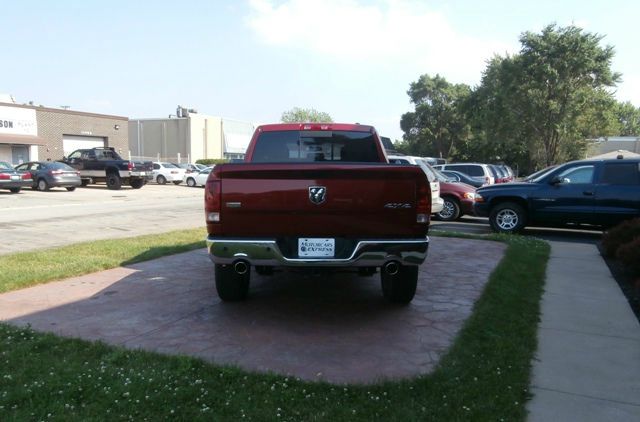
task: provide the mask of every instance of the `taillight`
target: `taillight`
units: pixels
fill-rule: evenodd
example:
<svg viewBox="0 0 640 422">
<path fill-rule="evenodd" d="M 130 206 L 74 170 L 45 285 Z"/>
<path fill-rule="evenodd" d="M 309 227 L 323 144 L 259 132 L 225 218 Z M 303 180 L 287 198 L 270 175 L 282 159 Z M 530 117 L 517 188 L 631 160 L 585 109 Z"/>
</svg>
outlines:
<svg viewBox="0 0 640 422">
<path fill-rule="evenodd" d="M 0 173 L 0 180 L 8 180 L 10 179 L 10 175 L 6 173 Z"/>
<path fill-rule="evenodd" d="M 206 182 L 205 197 L 205 203 L 206 221 L 208 222 L 215 223 L 220 222 L 221 196 L 221 180 L 209 180 Z"/>
<path fill-rule="evenodd" d="M 429 223 L 429 219 L 431 212 L 431 201 L 432 197 L 430 185 L 425 177 L 423 182 L 422 177 L 416 186 L 416 223 Z"/>
<path fill-rule="evenodd" d="M 135 166 L 134 165 L 132 162 L 128 162 L 128 170 L 131 171 L 133 170 Z"/>
<path fill-rule="evenodd" d="M 31 174 L 29 173 L 23 173 L 21 176 L 22 179 L 25 180 L 31 180 L 32 178 Z"/>
</svg>

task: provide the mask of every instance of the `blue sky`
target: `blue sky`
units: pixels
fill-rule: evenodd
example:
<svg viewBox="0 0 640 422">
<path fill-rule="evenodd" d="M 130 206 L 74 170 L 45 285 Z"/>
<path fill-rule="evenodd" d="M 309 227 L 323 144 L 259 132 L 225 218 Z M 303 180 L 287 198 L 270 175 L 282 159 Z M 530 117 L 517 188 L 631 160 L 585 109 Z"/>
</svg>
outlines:
<svg viewBox="0 0 640 422">
<path fill-rule="evenodd" d="M 0 17 L 2 64 L 0 68 L 0 93 L 12 94 L 20 104 L 29 101 L 51 107 L 67 105 L 76 110 L 136 117 L 165 117 L 174 112 L 178 104 L 198 109 L 202 113 L 258 123 L 278 122 L 283 111 L 296 107 L 310 107 L 329 113 L 335 121 L 373 124 L 382 133 L 400 140 L 399 116 L 412 109 L 405 91 L 422 74 L 441 74 L 452 83 L 478 84 L 486 62 L 492 55 L 518 52 L 518 36 L 525 31 L 539 32 L 546 24 L 574 25 L 605 36 L 603 43 L 613 45 L 617 51 L 611 68 L 623 74 L 623 81 L 617 88 L 616 97 L 640 107 L 640 63 L 636 22 L 640 12 L 640 1 L 554 1 L 518 2 L 487 0 L 420 1 L 400 0 L 376 1 L 297 0 L 281 1 L 260 0 L 240 1 L 141 2 L 125 1 L 27 1 L 3 2 Z"/>
</svg>

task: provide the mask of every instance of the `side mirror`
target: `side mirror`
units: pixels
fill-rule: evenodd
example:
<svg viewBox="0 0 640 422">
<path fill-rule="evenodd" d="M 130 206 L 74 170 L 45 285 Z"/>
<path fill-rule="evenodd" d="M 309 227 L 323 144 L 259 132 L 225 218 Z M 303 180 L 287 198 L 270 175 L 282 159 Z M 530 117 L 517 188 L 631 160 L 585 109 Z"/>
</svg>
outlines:
<svg viewBox="0 0 640 422">
<path fill-rule="evenodd" d="M 551 179 L 550 184 L 554 185 L 570 183 L 572 181 L 568 178 L 564 178 L 559 176 L 556 176 Z"/>
<path fill-rule="evenodd" d="M 62 161 L 66 161 L 67 159 L 67 157 L 63 155 L 62 160 Z"/>
</svg>

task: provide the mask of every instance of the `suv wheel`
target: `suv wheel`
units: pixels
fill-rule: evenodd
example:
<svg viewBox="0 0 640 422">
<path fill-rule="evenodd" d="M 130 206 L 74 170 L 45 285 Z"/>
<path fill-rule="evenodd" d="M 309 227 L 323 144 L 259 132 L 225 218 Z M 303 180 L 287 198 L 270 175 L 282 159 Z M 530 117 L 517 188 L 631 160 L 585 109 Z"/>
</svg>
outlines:
<svg viewBox="0 0 640 422">
<path fill-rule="evenodd" d="M 122 187 L 122 183 L 121 179 L 119 175 L 115 173 L 109 173 L 107 176 L 107 187 L 112 190 L 118 190 Z"/>
<path fill-rule="evenodd" d="M 444 221 L 454 221 L 460 217 L 460 207 L 456 200 L 449 198 L 443 198 L 444 204 L 443 202 L 443 207 L 442 211 L 436 214 L 436 219 Z"/>
<path fill-rule="evenodd" d="M 494 207 L 491 211 L 489 218 L 490 225 L 495 232 L 502 233 L 518 233 L 525 227 L 526 221 L 526 214 L 523 208 L 518 204 L 511 202 L 505 202 Z"/>
<path fill-rule="evenodd" d="M 139 189 L 143 187 L 145 183 L 144 179 L 132 179 L 130 182 L 131 187 L 134 189 Z"/>
</svg>

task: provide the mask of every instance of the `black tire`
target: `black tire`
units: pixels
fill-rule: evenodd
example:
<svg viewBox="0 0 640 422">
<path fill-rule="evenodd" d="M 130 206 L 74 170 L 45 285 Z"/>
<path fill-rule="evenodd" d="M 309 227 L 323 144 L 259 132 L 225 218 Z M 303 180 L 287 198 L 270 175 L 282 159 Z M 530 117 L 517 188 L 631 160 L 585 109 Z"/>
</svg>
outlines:
<svg viewBox="0 0 640 422">
<path fill-rule="evenodd" d="M 519 205 L 512 202 L 506 202 L 497 205 L 490 212 L 489 220 L 492 230 L 498 233 L 517 233 L 523 230 L 526 224 L 526 211 Z"/>
<path fill-rule="evenodd" d="M 81 182 L 81 186 L 84 187 L 88 186 L 90 182 L 90 180 L 88 179 L 82 179 Z"/>
<path fill-rule="evenodd" d="M 250 276 L 250 271 L 248 271 L 244 274 L 240 275 L 235 272 L 232 265 L 215 264 L 215 281 L 217 293 L 221 300 L 226 302 L 235 301 L 242 301 L 246 299 L 248 295 Z"/>
<path fill-rule="evenodd" d="M 376 267 L 359 267 L 358 270 L 358 275 L 364 277 L 368 277 L 372 276 L 377 272 Z"/>
<path fill-rule="evenodd" d="M 107 174 L 107 185 L 108 189 L 113 190 L 117 190 L 121 189 L 122 185 L 122 181 L 120 177 L 117 173 L 111 173 Z"/>
<path fill-rule="evenodd" d="M 138 189 L 142 188 L 145 184 L 145 180 L 143 179 L 132 179 L 130 182 L 130 186 L 134 189 Z"/>
<path fill-rule="evenodd" d="M 66 190 L 70 192 L 72 192 L 76 190 L 76 187 L 66 187 Z"/>
<path fill-rule="evenodd" d="M 393 275 L 388 274 L 385 270 L 381 270 L 381 283 L 384 297 L 392 303 L 406 304 L 410 303 L 416 292 L 419 266 L 410 266 L 400 265 L 397 273 Z"/>
<path fill-rule="evenodd" d="M 40 191 L 49 191 L 50 187 L 46 180 L 42 178 L 37 181 L 37 189 Z"/>
<path fill-rule="evenodd" d="M 165 177 L 161 175 L 159 175 L 156 180 L 157 184 L 163 185 L 167 183 L 167 181 Z"/>
<path fill-rule="evenodd" d="M 173 181 L 173 184 L 175 185 L 179 185 L 183 182 L 181 181 Z"/>
<path fill-rule="evenodd" d="M 443 221 L 454 221 L 458 219 L 461 215 L 461 211 L 460 206 L 457 200 L 448 197 L 444 197 L 443 200 L 444 202 L 442 211 L 436 214 L 436 219 Z"/>
<path fill-rule="evenodd" d="M 194 187 L 196 186 L 196 182 L 194 178 L 190 177 L 189 177 L 186 182 L 189 187 Z"/>
<path fill-rule="evenodd" d="M 257 274 L 264 276 L 269 276 L 273 275 L 275 269 L 271 266 L 255 266 L 255 271 L 256 269 Z"/>
<path fill-rule="evenodd" d="M 11 188 L 8 190 L 12 193 L 19 193 L 21 189 L 22 188 L 18 187 L 16 188 Z"/>
</svg>

